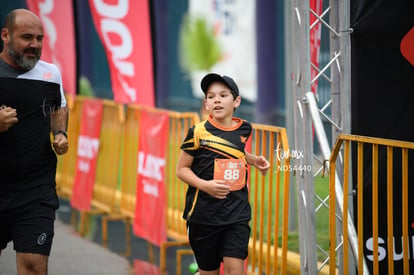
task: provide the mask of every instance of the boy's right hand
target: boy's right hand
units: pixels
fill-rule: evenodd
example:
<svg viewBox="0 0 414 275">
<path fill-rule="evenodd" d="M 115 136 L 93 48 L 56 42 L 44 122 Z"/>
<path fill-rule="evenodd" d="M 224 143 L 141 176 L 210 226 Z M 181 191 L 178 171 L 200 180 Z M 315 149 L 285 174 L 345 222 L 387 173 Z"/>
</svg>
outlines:
<svg viewBox="0 0 414 275">
<path fill-rule="evenodd" d="M 13 124 L 17 123 L 18 119 L 17 118 L 17 114 L 16 109 L 14 109 L 3 105 L 1 106 L 0 107 L 0 132 L 3 132 L 8 130 Z"/>
<path fill-rule="evenodd" d="M 226 182 L 223 180 L 209 180 L 211 181 L 206 181 L 202 188 L 200 188 L 201 190 L 218 199 L 225 199 L 230 192 L 230 188 L 228 185 L 224 184 Z"/>
</svg>

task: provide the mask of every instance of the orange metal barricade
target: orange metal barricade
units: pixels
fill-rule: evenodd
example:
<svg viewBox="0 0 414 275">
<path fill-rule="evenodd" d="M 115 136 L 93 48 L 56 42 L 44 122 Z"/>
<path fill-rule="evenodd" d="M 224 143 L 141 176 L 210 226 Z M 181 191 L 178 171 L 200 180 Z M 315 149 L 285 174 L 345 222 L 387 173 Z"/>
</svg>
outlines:
<svg viewBox="0 0 414 275">
<path fill-rule="evenodd" d="M 121 171 L 121 187 L 120 212 L 131 220 L 135 216 L 136 196 L 136 187 L 137 175 L 138 159 L 137 159 L 139 136 L 140 107 L 132 105 L 127 107 L 126 114 L 126 118 L 124 128 L 124 140 L 122 154 L 122 163 L 123 163 Z"/>
<path fill-rule="evenodd" d="M 188 129 L 200 120 L 196 113 L 184 113 L 172 112 L 168 112 L 170 127 L 170 135 L 168 147 L 167 160 L 168 164 L 166 169 L 167 179 L 167 210 L 168 208 L 167 217 L 167 233 L 169 237 L 178 240 L 187 240 L 187 235 L 185 223 L 182 217 L 185 201 L 185 193 L 187 189 L 187 185 L 180 181 L 175 174 L 177 161 L 180 151 L 180 147 L 184 139 Z"/>
<path fill-rule="evenodd" d="M 87 211 L 80 211 L 80 224 L 79 231 L 82 236 L 88 232 L 88 224 L 87 217 L 90 215 L 107 215 L 112 214 L 118 210 L 119 206 L 119 197 L 116 196 L 119 183 L 120 159 L 120 153 L 123 135 L 124 112 L 123 105 L 110 100 L 103 100 L 103 115 L 101 124 L 100 141 L 97 159 L 97 163 L 96 172 L 91 204 L 91 209 Z M 107 228 L 103 228 L 103 240 L 104 245 L 107 239 L 106 232 Z M 79 97 L 76 102 L 81 105 L 84 98 Z M 73 187 L 73 179 L 72 181 L 72 189 Z"/>
<path fill-rule="evenodd" d="M 186 243 L 186 233 L 184 220 L 180 217 L 184 206 L 184 196 L 186 186 L 177 180 L 175 173 L 175 168 L 180 146 L 188 127 L 198 121 L 198 115 L 195 113 L 182 113 L 167 111 L 169 118 L 169 134 L 166 167 L 167 220 L 166 224 L 168 237 L 176 240 L 180 240 L 180 243 Z M 140 111 L 143 108 L 151 112 L 167 112 L 163 110 L 151 108 L 135 105 L 129 105 L 126 112 L 126 119 L 124 127 L 124 138 L 122 162 L 129 165 L 122 165 L 121 174 L 120 214 L 112 219 L 127 219 L 127 224 L 134 220 L 136 201 L 136 186 L 138 161 L 137 156 L 139 140 L 139 133 Z M 161 268 L 165 264 L 166 258 L 161 256 Z M 165 252 L 166 246 L 162 245 L 161 250 Z"/>
<path fill-rule="evenodd" d="M 89 211 L 82 211 L 80 214 L 80 233 L 85 235 L 86 229 L 86 218 L 88 214 L 108 214 L 113 212 L 120 205 L 116 195 L 118 187 L 120 151 L 123 133 L 124 112 L 123 105 L 109 100 L 103 100 L 103 116 L 101 128 L 99 152 L 97 158 L 97 167 L 92 199 L 92 209 Z M 76 171 L 76 167 L 78 140 L 82 113 L 82 108 L 84 97 L 79 96 L 74 99 L 68 96 L 69 116 L 68 134 L 69 148 L 68 154 L 59 157 L 56 178 L 58 195 L 66 199 L 70 200 L 73 192 L 73 188 Z"/>
<path fill-rule="evenodd" d="M 77 145 L 80 128 L 81 112 L 82 111 L 81 98 L 80 97 L 74 98 L 67 96 L 67 100 L 69 112 L 68 135 L 69 150 L 66 154 L 62 156 L 58 156 L 58 159 L 56 175 L 57 191 L 59 196 L 66 199 L 70 199 L 72 195 L 74 179 L 75 175 L 76 167 Z"/>
<path fill-rule="evenodd" d="M 138 165 L 138 158 L 137 158 L 139 139 L 139 134 L 140 112 L 144 107 L 146 111 L 155 112 L 165 112 L 167 111 L 163 110 L 135 105 L 128 105 L 126 113 L 126 118 L 124 130 L 124 140 L 122 162 L 128 165 L 122 165 L 121 174 L 121 187 L 120 212 L 124 215 L 132 219 L 135 215 L 136 197 L 137 169 Z M 171 126 L 170 124 L 169 145 L 167 155 L 166 175 L 167 191 L 171 180 L 169 171 L 172 160 L 170 156 L 171 152 L 172 135 L 171 134 Z M 167 112 L 170 117 L 172 112 Z"/>
<path fill-rule="evenodd" d="M 118 160 L 121 162 L 119 175 L 120 183 L 117 190 L 117 199 L 119 199 L 119 205 L 117 210 L 102 218 L 102 227 L 103 245 L 106 246 L 108 238 L 108 221 L 112 221 L 119 220 L 125 222 L 125 242 L 126 248 L 125 255 L 128 256 L 131 254 L 131 246 L 130 241 L 131 223 L 135 215 L 136 195 L 137 165 L 138 140 L 139 134 L 139 107 L 131 105 L 126 108 L 123 126 L 120 133 L 123 138 L 121 149 L 118 156 Z"/>
<path fill-rule="evenodd" d="M 166 220 L 167 230 L 167 236 L 174 241 L 171 241 L 161 244 L 160 251 L 160 268 L 161 272 L 164 272 L 166 268 L 166 251 L 169 247 L 176 246 L 188 246 L 186 227 L 182 214 L 184 208 L 187 185 L 180 181 L 175 174 L 176 166 L 181 145 L 189 128 L 200 120 L 197 113 L 183 113 L 168 111 L 169 121 L 169 140 L 167 156 L 166 176 L 167 178 L 166 192 L 167 196 L 167 215 Z M 181 258 L 178 256 L 177 261 Z"/>
<path fill-rule="evenodd" d="M 249 257 L 248 274 L 286 274 L 289 272 L 287 263 L 288 257 L 287 243 L 288 231 L 289 184 L 290 167 L 289 148 L 286 130 L 283 128 L 269 125 L 253 124 L 252 143 L 252 153 L 256 155 L 263 155 L 269 160 L 271 167 L 267 176 L 263 177 L 257 169 L 253 169 L 250 178 L 250 202 L 252 207 L 251 238 L 249 245 Z M 282 240 L 279 244 L 279 236 Z"/>
<path fill-rule="evenodd" d="M 363 164 L 365 158 L 372 160 L 372 225 L 373 253 L 372 269 L 374 274 L 379 274 L 378 214 L 378 190 L 379 174 L 378 168 L 379 162 L 378 157 L 380 148 L 386 149 L 387 158 L 386 162 L 387 170 L 385 178 L 387 185 L 387 213 L 382 213 L 387 216 L 387 225 L 388 243 L 393 243 L 394 229 L 393 214 L 400 210 L 402 221 L 402 237 L 403 263 L 404 275 L 409 274 L 409 257 L 408 214 L 408 152 L 414 150 L 414 143 L 387 139 L 341 134 L 338 138 L 330 158 L 329 216 L 330 240 L 329 256 L 330 260 L 330 274 L 336 274 L 336 245 L 342 241 L 336 239 L 337 236 L 336 231 L 336 187 L 335 174 L 336 162 L 343 147 L 343 177 L 342 181 L 343 187 L 343 209 L 348 209 L 349 201 L 348 197 L 350 182 L 351 152 L 351 145 L 353 142 L 356 146 L 357 168 L 357 227 L 358 237 L 357 244 L 358 256 L 357 267 L 360 274 L 362 274 L 364 266 L 363 257 L 363 234 L 364 230 L 363 223 L 363 214 L 368 214 L 364 211 L 363 196 L 363 174 L 365 168 Z M 342 251 L 343 253 L 342 259 L 344 264 L 344 275 L 349 271 L 348 262 L 349 256 L 348 215 L 342 215 L 343 247 Z M 402 192 L 402 205 L 401 209 L 394 209 L 393 204 L 393 188 L 397 188 L 397 184 L 400 184 Z M 402 161 L 402 171 L 394 171 L 393 155 L 396 150 L 401 151 Z M 387 250 L 388 258 L 388 274 L 394 274 L 393 246 L 389 245 Z M 393 182 L 393 173 L 401 173 L 402 177 L 402 183 Z M 363 151 L 364 146 L 371 146 L 372 156 L 364 156 Z"/>
<path fill-rule="evenodd" d="M 115 211 L 119 208 L 119 199 L 116 195 L 119 187 L 121 147 L 123 138 L 123 126 L 125 120 L 124 107 L 122 104 L 107 100 L 103 100 L 103 115 L 101 127 L 99 151 L 97 162 L 96 175 L 93 192 L 92 202 L 92 206 L 103 211 L 105 213 L 111 213 Z"/>
</svg>

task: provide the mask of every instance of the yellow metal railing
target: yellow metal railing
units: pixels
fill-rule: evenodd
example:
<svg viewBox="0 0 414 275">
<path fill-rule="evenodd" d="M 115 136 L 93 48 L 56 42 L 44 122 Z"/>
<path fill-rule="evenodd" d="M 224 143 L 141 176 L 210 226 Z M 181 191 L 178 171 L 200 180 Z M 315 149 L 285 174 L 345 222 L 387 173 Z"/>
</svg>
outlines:
<svg viewBox="0 0 414 275">
<path fill-rule="evenodd" d="M 372 247 L 372 270 L 373 274 L 379 274 L 379 235 L 378 231 L 379 219 L 379 215 L 384 213 L 378 213 L 379 180 L 386 181 L 387 199 L 387 242 L 390 244 L 394 243 L 393 239 L 394 233 L 394 214 L 401 210 L 402 224 L 401 226 L 402 230 L 403 269 L 405 275 L 409 274 L 409 248 L 408 225 L 408 154 L 409 150 L 414 150 L 414 143 L 387 139 L 341 134 L 337 140 L 329 162 L 330 167 L 329 208 L 330 246 L 329 250 L 330 264 L 330 274 L 336 274 L 336 245 L 340 242 L 336 238 L 336 197 L 335 182 L 336 164 L 341 148 L 343 148 L 343 205 L 344 213 L 348 209 L 349 203 L 349 194 L 351 155 L 352 144 L 356 144 L 356 151 L 357 163 L 356 172 L 357 194 L 357 222 L 358 244 L 357 253 L 358 256 L 357 267 L 361 275 L 364 269 L 364 261 L 363 252 L 364 242 L 363 238 L 364 228 L 364 214 L 368 214 L 363 208 L 370 205 L 364 205 L 363 199 L 364 175 L 366 167 L 364 167 L 364 158 L 371 159 L 371 165 L 367 165 L 372 169 L 370 181 L 372 185 L 372 238 L 373 242 Z M 343 273 L 347 274 L 349 270 L 348 264 L 349 254 L 348 244 L 349 240 L 348 231 L 348 215 L 342 215 L 343 223 L 342 232 L 343 230 L 343 256 L 342 260 L 344 264 Z M 378 177 L 384 173 L 379 173 L 379 149 L 386 149 L 386 175 L 383 179 Z M 393 190 L 399 183 L 401 186 L 401 209 L 394 209 L 393 194 Z M 394 268 L 393 245 L 388 245 L 387 249 L 388 261 L 388 274 L 394 274 Z M 401 171 L 395 171 L 394 162 L 394 153 L 397 149 L 401 151 Z M 401 173 L 402 178 L 402 182 L 393 182 L 393 173 Z M 370 146 L 371 156 L 364 156 L 364 146 Z"/>
<path fill-rule="evenodd" d="M 169 136 L 167 158 L 168 164 L 166 168 L 167 182 L 166 190 L 167 196 L 167 232 L 168 236 L 176 240 L 187 240 L 187 234 L 185 222 L 182 217 L 185 201 L 185 193 L 188 186 L 182 182 L 176 177 L 175 173 L 179 152 L 180 154 L 180 147 L 184 139 L 188 129 L 194 124 L 199 122 L 198 114 L 194 113 L 183 113 L 168 111 L 169 121 Z"/>
<path fill-rule="evenodd" d="M 181 145 L 189 128 L 200 120 L 197 113 L 183 113 L 168 111 L 169 121 L 169 133 L 167 159 L 166 173 L 167 181 L 166 191 L 167 197 L 167 218 L 166 216 L 167 233 L 168 237 L 174 240 L 161 244 L 160 251 L 160 268 L 161 272 L 166 272 L 166 251 L 169 247 L 184 246 L 189 246 L 185 221 L 182 217 L 185 201 L 185 193 L 188 186 L 178 179 L 175 174 L 176 167 Z M 179 261 L 180 257 L 176 259 Z"/>
<path fill-rule="evenodd" d="M 118 185 L 120 173 L 120 156 L 123 133 L 123 126 L 125 118 L 122 104 L 107 100 L 103 100 L 103 114 L 101 126 L 99 152 L 97 162 L 96 174 L 93 192 L 92 202 L 92 206 L 100 209 L 106 213 L 110 213 L 119 207 L 119 202 L 116 198 L 116 194 L 119 187 Z"/>
<path fill-rule="evenodd" d="M 135 214 L 136 200 L 137 169 L 138 165 L 138 159 L 139 131 L 140 110 L 138 106 L 131 106 L 126 109 L 126 118 L 124 126 L 124 136 L 122 160 L 120 195 L 120 212 L 132 220 L 133 220 Z"/>
<path fill-rule="evenodd" d="M 97 158 L 97 164 L 91 204 L 91 209 L 87 211 L 80 211 L 80 234 L 85 235 L 88 230 L 88 215 L 109 215 L 117 211 L 119 207 L 119 201 L 116 196 L 118 189 L 118 180 L 120 168 L 119 164 L 120 160 L 120 153 L 122 141 L 124 117 L 123 105 L 110 100 L 103 100 L 103 114 L 101 125 L 99 148 Z M 102 233 L 103 244 L 106 245 L 107 237 L 107 228 L 105 222 L 108 217 L 104 216 L 103 220 Z M 80 98 L 79 101 L 83 101 L 84 98 Z"/>
<path fill-rule="evenodd" d="M 57 191 L 59 196 L 66 199 L 70 199 L 72 195 L 75 174 L 76 172 L 76 168 L 77 148 L 78 138 L 80 130 L 80 123 L 82 112 L 81 113 L 82 108 L 81 97 L 74 98 L 70 97 L 67 97 L 69 112 L 68 135 L 69 150 L 66 154 L 62 156 L 58 156 L 57 171 L 56 175 Z"/>
<path fill-rule="evenodd" d="M 101 125 L 100 142 L 97 158 L 96 176 L 94 184 L 93 194 L 91 203 L 92 207 L 89 211 L 80 211 L 80 233 L 85 234 L 87 230 L 87 216 L 93 214 L 105 214 L 112 213 L 114 209 L 118 207 L 119 203 L 116 199 L 118 185 L 120 153 L 123 131 L 124 116 L 123 105 L 109 100 L 103 100 L 103 116 Z M 57 189 L 59 196 L 63 197 L 70 200 L 72 195 L 76 171 L 76 167 L 78 140 L 82 115 L 82 108 L 85 97 L 78 96 L 75 99 L 69 98 L 68 103 L 70 112 L 69 117 L 68 134 L 69 150 L 67 154 L 59 159 L 56 178 L 57 182 Z"/>
<path fill-rule="evenodd" d="M 102 217 L 102 237 L 103 245 L 107 247 L 108 233 L 108 221 L 123 221 L 125 225 L 125 244 L 126 250 L 124 254 L 129 257 L 131 253 L 131 225 L 134 220 L 136 201 L 137 162 L 139 129 L 139 107 L 131 105 L 124 112 L 124 105 L 119 112 L 124 115 L 123 118 L 122 128 L 119 128 L 119 133 L 121 137 L 121 142 L 118 155 L 113 157 L 119 161 L 105 168 L 111 170 L 114 164 L 119 168 L 119 184 L 117 187 L 117 191 L 114 197 L 119 203 L 113 211 Z"/>
<path fill-rule="evenodd" d="M 283 128 L 273 126 L 257 124 L 253 124 L 252 143 L 251 152 L 256 155 L 263 155 L 269 160 L 271 167 L 267 176 L 262 176 L 257 169 L 253 170 L 250 176 L 250 201 L 252 209 L 252 218 L 251 227 L 252 231 L 249 246 L 249 261 L 248 270 L 249 274 L 287 274 L 288 270 L 287 259 L 288 216 L 289 198 L 289 179 L 290 169 L 289 148 L 286 130 Z M 281 243 L 278 241 L 281 237 Z"/>
<path fill-rule="evenodd" d="M 120 213 L 128 217 L 129 221 L 133 220 L 135 214 L 136 198 L 136 186 L 138 161 L 137 156 L 139 140 L 139 132 L 140 112 L 143 108 L 147 111 L 154 112 L 167 112 L 169 119 L 168 148 L 166 154 L 166 189 L 167 205 L 166 222 L 167 236 L 172 239 L 178 240 L 180 245 L 188 245 L 185 223 L 181 216 L 184 208 L 186 185 L 179 181 L 175 175 L 175 169 L 181 144 L 189 127 L 199 121 L 197 113 L 182 113 L 138 106 L 139 105 L 131 105 L 127 107 L 124 134 L 123 163 L 129 163 L 122 166 L 122 172 L 120 200 Z M 160 268 L 163 271 L 166 267 L 166 249 L 174 243 L 166 243 L 161 245 Z"/>
</svg>

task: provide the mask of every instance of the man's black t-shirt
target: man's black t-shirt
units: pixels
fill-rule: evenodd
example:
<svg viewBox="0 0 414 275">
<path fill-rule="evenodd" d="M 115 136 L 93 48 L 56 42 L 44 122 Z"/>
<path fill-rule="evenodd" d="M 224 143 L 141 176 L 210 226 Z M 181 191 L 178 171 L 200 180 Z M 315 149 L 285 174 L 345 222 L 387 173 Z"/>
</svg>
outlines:
<svg viewBox="0 0 414 275">
<path fill-rule="evenodd" d="M 4 132 L 0 132 L 0 212 L 20 207 L 40 198 L 50 199 L 50 194 L 44 191 L 55 185 L 56 156 L 52 148 L 50 140 L 50 114 L 60 108 L 62 104 L 66 104 L 65 100 L 61 95 L 60 74 L 55 66 L 44 62 L 38 63 L 31 71 L 19 74 L 6 64 L 2 62 L 0 68 L 0 105 L 11 107 L 17 110 L 18 122 Z M 27 77 L 20 78 L 21 74 Z"/>
</svg>

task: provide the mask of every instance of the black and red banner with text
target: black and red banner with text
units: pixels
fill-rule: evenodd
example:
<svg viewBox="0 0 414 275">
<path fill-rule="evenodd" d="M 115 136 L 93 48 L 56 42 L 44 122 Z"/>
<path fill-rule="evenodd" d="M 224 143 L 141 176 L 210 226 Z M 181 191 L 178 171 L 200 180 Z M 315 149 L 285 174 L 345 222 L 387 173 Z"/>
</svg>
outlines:
<svg viewBox="0 0 414 275">
<path fill-rule="evenodd" d="M 351 134 L 377 137 L 414 142 L 414 129 L 413 125 L 414 111 L 414 0 L 397 0 L 393 1 L 383 0 L 351 0 L 351 27 L 353 31 L 351 35 Z M 378 166 L 378 242 L 378 255 L 374 255 L 373 243 L 372 208 L 372 146 L 365 146 L 364 151 L 363 199 L 364 231 L 364 255 L 368 266 L 372 269 L 374 256 L 378 256 L 380 274 L 388 274 L 388 248 L 393 248 L 393 255 L 395 274 L 403 274 L 402 223 L 402 155 L 400 148 L 393 153 L 393 201 L 394 215 L 393 220 L 394 230 L 392 238 L 394 243 L 388 243 L 387 196 L 387 149 L 379 147 Z M 414 201 L 409 199 L 408 204 L 408 228 L 409 246 L 409 258 L 410 274 L 414 274 Z M 414 197 L 414 153 L 409 153 L 408 160 L 408 198 Z M 353 153 L 353 167 L 357 167 L 356 153 Z M 353 178 L 357 179 L 355 171 Z"/>
</svg>

